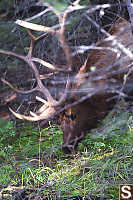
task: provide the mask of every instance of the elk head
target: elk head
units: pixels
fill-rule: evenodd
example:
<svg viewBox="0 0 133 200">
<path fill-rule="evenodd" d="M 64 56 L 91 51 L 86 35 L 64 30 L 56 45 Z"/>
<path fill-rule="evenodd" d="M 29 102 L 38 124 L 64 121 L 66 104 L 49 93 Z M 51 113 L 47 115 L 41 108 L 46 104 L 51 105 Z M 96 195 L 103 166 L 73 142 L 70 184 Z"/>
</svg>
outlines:
<svg viewBox="0 0 133 200">
<path fill-rule="evenodd" d="M 63 143 L 62 147 L 65 153 L 66 152 L 70 152 L 74 150 L 78 142 L 82 139 L 83 139 L 90 129 L 95 127 L 98 122 L 105 116 L 107 111 L 107 107 L 105 99 L 105 97 L 101 95 L 97 95 L 92 97 L 91 98 L 91 99 L 86 100 L 81 103 L 78 104 L 67 109 L 62 113 L 60 115 L 60 120 L 63 132 Z M 76 99 L 73 99 L 73 102 L 76 102 Z"/>
</svg>

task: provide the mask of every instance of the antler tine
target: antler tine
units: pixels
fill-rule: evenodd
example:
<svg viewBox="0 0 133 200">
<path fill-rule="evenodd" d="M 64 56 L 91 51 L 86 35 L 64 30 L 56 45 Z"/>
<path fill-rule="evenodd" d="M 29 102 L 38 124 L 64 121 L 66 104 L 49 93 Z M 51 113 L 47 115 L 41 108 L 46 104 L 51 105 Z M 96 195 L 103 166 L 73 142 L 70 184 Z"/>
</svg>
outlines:
<svg viewBox="0 0 133 200">
<path fill-rule="evenodd" d="M 65 68 L 66 69 L 62 68 L 64 69 L 60 68 L 59 68 L 43 60 L 39 58 L 34 58 L 33 56 L 32 61 L 37 62 L 42 65 L 52 70 L 57 71 L 65 72 L 69 72 L 69 70 Z"/>
<path fill-rule="evenodd" d="M 14 112 L 10 107 L 9 109 L 13 114 L 15 116 L 18 118 L 23 120 L 34 121 L 47 120 L 56 114 L 56 112 L 54 108 L 55 107 L 48 107 L 44 110 L 46 111 L 38 115 L 31 113 L 32 116 L 27 116 Z"/>
<path fill-rule="evenodd" d="M 69 11 L 68 13 L 68 9 L 66 9 L 63 14 L 64 15 L 60 15 L 59 18 L 59 22 L 61 27 L 60 28 L 56 33 L 56 34 L 61 45 L 65 55 L 67 63 L 67 66 L 70 72 L 72 69 L 71 70 L 72 65 L 72 61 L 70 53 L 70 49 L 67 43 L 67 41 L 65 37 L 66 23 L 67 18 Z"/>
<path fill-rule="evenodd" d="M 23 91 L 13 87 L 13 85 L 7 81 L 5 79 L 1 78 L 1 81 L 7 85 L 13 90 L 17 93 L 24 94 L 25 94 L 25 95 L 33 92 L 38 90 L 38 88 L 36 87 L 32 89 L 27 91 Z"/>
</svg>

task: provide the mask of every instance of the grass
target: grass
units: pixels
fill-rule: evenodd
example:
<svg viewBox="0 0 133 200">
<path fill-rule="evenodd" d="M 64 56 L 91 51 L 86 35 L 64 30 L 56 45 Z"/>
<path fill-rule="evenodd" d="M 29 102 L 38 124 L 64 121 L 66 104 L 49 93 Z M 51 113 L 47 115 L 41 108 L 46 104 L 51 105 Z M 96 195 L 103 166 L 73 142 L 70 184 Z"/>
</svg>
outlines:
<svg viewBox="0 0 133 200">
<path fill-rule="evenodd" d="M 0 156 L 0 189 L 1 187 L 0 198 L 3 194 L 3 199 L 7 199 L 14 198 L 18 195 L 22 196 L 26 196 L 30 199 L 60 199 L 60 197 L 67 199 L 78 199 L 78 197 L 93 199 L 96 197 L 103 197 L 114 200 L 118 199 L 118 192 L 119 184 L 123 184 L 125 183 L 132 184 L 133 176 L 133 131 L 132 116 L 126 109 L 123 108 L 119 109 L 115 109 L 106 117 L 98 128 L 91 131 L 81 143 L 79 143 L 78 147 L 74 154 L 64 154 L 61 149 L 62 137 L 62 133 L 60 127 L 57 125 L 51 125 L 47 128 L 43 129 L 37 128 L 30 124 L 16 128 L 13 122 L 8 122 L 3 126 L 1 125 L 0 133 L 1 137 Z"/>
</svg>

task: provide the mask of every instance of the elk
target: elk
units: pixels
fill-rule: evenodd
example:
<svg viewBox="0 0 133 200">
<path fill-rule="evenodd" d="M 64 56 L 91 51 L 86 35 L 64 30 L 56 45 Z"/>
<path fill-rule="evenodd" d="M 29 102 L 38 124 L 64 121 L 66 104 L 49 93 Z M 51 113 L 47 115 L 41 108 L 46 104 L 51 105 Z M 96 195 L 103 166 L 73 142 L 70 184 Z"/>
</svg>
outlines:
<svg viewBox="0 0 133 200">
<path fill-rule="evenodd" d="M 130 51 L 128 53 L 127 51 L 132 48 L 133 42 L 133 37 L 131 28 L 130 23 L 123 18 L 119 18 L 111 27 L 106 37 L 96 43 L 96 49 L 92 50 L 88 58 L 85 63 L 80 69 L 75 79 L 75 83 L 74 87 L 81 91 L 83 90 L 86 95 L 95 91 L 95 94 L 88 98 L 82 102 L 65 110 L 64 112 L 60 114 L 62 130 L 63 130 L 63 147 L 66 152 L 72 151 L 76 146 L 78 141 L 82 139 L 89 131 L 91 128 L 95 127 L 100 120 L 105 117 L 108 112 L 112 108 L 116 101 L 112 97 L 119 93 L 119 88 L 121 92 L 123 86 L 124 80 L 124 75 L 132 72 L 131 65 L 132 67 L 132 55 Z M 79 98 L 77 93 L 77 96 L 72 96 L 72 102 L 74 102 Z M 113 93 L 114 84 L 117 89 Z M 94 73 L 90 71 L 94 68 Z M 98 89 L 96 92 L 96 88 Z"/>
<path fill-rule="evenodd" d="M 123 76 L 131 70 L 133 55 L 130 50 L 133 39 L 131 27 L 129 22 L 122 18 L 120 18 L 113 24 L 108 32 L 102 31 L 105 35 L 96 45 L 87 58 L 76 74 L 71 77 L 73 61 L 67 41 L 65 37 L 65 28 L 67 16 L 73 10 L 73 6 L 69 6 L 62 15 L 58 15 L 60 24 L 59 28 L 52 28 L 34 24 L 19 20 L 16 21 L 17 24 L 26 28 L 31 41 L 29 51 L 26 57 L 9 51 L 1 50 L 0 48 L 0 53 L 17 58 L 24 61 L 33 71 L 36 79 L 37 85 L 36 87 L 28 91 L 22 91 L 13 87 L 10 83 L 3 79 L 1 80 L 16 92 L 23 94 L 29 94 L 36 91 L 41 92 L 44 98 L 38 96 L 35 98 L 43 104 L 36 113 L 30 112 L 30 116 L 26 116 L 15 112 L 10 108 L 10 110 L 17 118 L 25 120 L 34 121 L 44 120 L 46 121 L 55 116 L 59 115 L 60 120 L 63 133 L 63 142 L 62 147 L 64 151 L 73 151 L 77 144 L 88 132 L 91 128 L 96 127 L 97 123 L 105 116 L 112 107 L 115 95 L 122 94 L 122 86 L 124 81 Z M 56 36 L 60 43 L 66 59 L 66 65 L 60 68 L 33 56 L 34 48 L 36 44 L 46 36 L 46 34 L 51 34 Z M 68 74 L 64 93 L 58 96 L 59 100 L 53 98 L 49 90 L 45 86 L 42 81 L 36 63 L 38 63 L 52 70 Z M 37 37 L 36 37 L 31 33 L 30 29 L 43 32 L 45 33 Z M 47 74 L 43 77 L 46 78 L 51 74 Z"/>
</svg>

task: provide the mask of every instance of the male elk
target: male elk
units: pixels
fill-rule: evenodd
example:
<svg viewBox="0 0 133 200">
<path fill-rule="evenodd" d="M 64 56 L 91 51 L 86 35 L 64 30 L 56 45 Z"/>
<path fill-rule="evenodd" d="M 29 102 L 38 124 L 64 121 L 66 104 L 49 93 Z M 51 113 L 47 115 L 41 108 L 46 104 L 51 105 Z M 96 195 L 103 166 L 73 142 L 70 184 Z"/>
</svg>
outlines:
<svg viewBox="0 0 133 200">
<path fill-rule="evenodd" d="M 60 42 L 66 58 L 66 68 L 64 69 L 58 68 L 49 63 L 37 58 L 33 57 L 33 51 L 36 43 L 40 40 L 45 37 L 46 33 L 36 37 L 28 30 L 28 34 L 31 39 L 29 51 L 27 56 L 21 56 L 15 53 L 2 50 L 0 50 L 0 53 L 5 54 L 9 56 L 13 56 L 26 62 L 33 71 L 36 79 L 37 85 L 35 88 L 29 91 L 21 91 L 13 87 L 11 84 L 4 80 L 3 81 L 9 85 L 14 90 L 23 94 L 27 94 L 33 92 L 38 91 L 42 93 L 45 99 L 38 97 L 36 98 L 44 104 L 36 113 L 30 112 L 31 116 L 26 116 L 16 113 L 10 109 L 16 117 L 32 121 L 47 120 L 57 114 L 60 114 L 60 120 L 63 132 L 63 149 L 70 151 L 74 149 L 78 141 L 83 138 L 86 133 L 93 127 L 107 114 L 108 110 L 112 107 L 112 102 L 108 100 L 113 97 L 118 93 L 122 86 L 124 74 L 128 72 L 132 62 L 133 56 L 130 50 L 133 39 L 131 27 L 129 22 L 122 18 L 119 18 L 112 26 L 104 38 L 96 44 L 95 48 L 91 52 L 88 58 L 80 68 L 79 71 L 72 81 L 68 78 L 65 89 L 65 91 L 58 101 L 54 99 L 48 89 L 43 84 L 36 66 L 36 62 L 53 70 L 60 71 L 66 71 L 66 73 L 71 74 L 71 66 L 73 65 L 69 48 L 66 41 L 64 32 L 65 32 L 66 17 L 69 12 L 69 8 L 60 18 L 61 25 L 58 29 L 54 29 L 36 25 L 34 26 L 29 23 L 18 20 L 17 23 L 22 26 L 31 29 L 46 32 L 51 34 L 55 34 Z M 69 102 L 69 106 L 65 104 Z"/>
<path fill-rule="evenodd" d="M 109 98 L 115 96 L 118 91 L 112 92 L 110 91 L 115 87 L 120 89 L 124 81 L 124 74 L 128 71 L 132 64 L 132 56 L 128 50 L 132 48 L 133 44 L 133 37 L 131 27 L 129 22 L 122 18 L 119 18 L 111 27 L 107 35 L 109 37 L 105 37 L 100 41 L 96 43 L 96 49 L 92 50 L 84 66 L 81 67 L 76 78 L 74 87 L 80 90 L 84 89 L 87 94 L 93 90 L 98 89 L 98 93 L 96 93 L 92 96 L 81 103 L 78 104 L 67 109 L 60 115 L 60 119 L 63 132 L 63 147 L 65 151 L 69 151 L 75 148 L 75 146 L 80 139 L 84 137 L 87 132 L 93 127 L 96 127 L 96 125 L 108 112 L 112 107 L 115 102 L 113 101 L 109 101 Z M 74 95 L 72 101 L 76 101 L 78 99 L 78 95 Z M 91 69 L 95 69 L 94 70 L 95 77 L 93 77 L 93 73 L 91 73 Z"/>
</svg>

